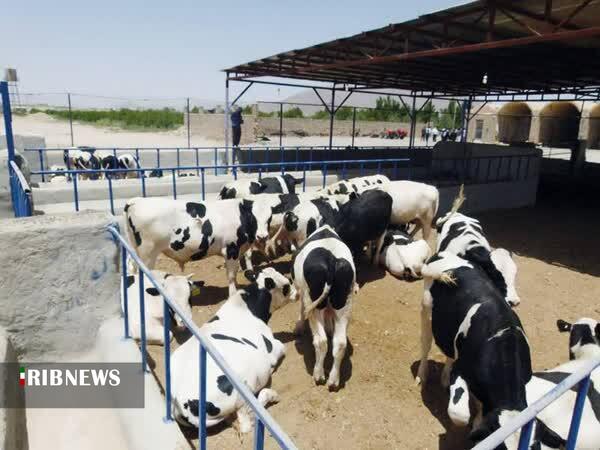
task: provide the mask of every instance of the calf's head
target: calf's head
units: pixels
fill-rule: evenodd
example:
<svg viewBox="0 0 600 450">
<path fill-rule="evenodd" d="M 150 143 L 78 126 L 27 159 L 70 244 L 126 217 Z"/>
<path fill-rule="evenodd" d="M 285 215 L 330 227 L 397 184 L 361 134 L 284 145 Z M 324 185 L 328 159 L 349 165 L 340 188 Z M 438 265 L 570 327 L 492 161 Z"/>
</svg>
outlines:
<svg viewBox="0 0 600 450">
<path fill-rule="evenodd" d="M 303 183 L 303 179 L 297 179 L 291 175 L 289 174 L 283 174 L 282 177 L 285 183 L 288 188 L 288 192 L 290 193 L 294 193 L 295 191 L 295 186 Z"/>
<path fill-rule="evenodd" d="M 256 272 L 248 270 L 244 274 L 251 284 L 239 292 L 241 297 L 251 314 L 265 323 L 268 323 L 273 312 L 296 297 L 296 293 L 289 280 L 285 277 L 273 269 L 268 268 Z"/>
<path fill-rule="evenodd" d="M 182 310 L 187 317 L 191 319 L 192 315 L 192 311 L 190 302 L 192 297 L 196 294 L 198 288 L 204 285 L 204 281 L 191 281 L 191 274 L 186 276 L 178 275 L 165 274 L 162 284 L 166 293 Z M 176 313 L 174 318 L 177 326 L 181 327 L 184 325 L 182 318 L 178 315 Z"/>
<path fill-rule="evenodd" d="M 570 360 L 577 359 L 591 358 L 600 355 L 600 323 L 595 320 L 587 318 L 582 318 L 572 324 L 561 319 L 557 320 L 557 326 L 560 332 L 570 332 L 569 348 Z"/>
</svg>

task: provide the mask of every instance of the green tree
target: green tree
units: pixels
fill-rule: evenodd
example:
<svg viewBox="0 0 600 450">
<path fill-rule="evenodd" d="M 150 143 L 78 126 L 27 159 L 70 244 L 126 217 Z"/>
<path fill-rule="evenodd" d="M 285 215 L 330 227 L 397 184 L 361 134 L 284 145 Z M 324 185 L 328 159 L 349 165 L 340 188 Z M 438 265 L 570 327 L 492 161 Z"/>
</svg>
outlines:
<svg viewBox="0 0 600 450">
<path fill-rule="evenodd" d="M 440 112 L 438 122 L 436 125 L 440 128 L 445 128 L 449 129 L 461 127 L 461 111 L 458 102 L 453 100 L 449 103 L 447 108 L 443 108 Z"/>
<path fill-rule="evenodd" d="M 286 118 L 303 118 L 304 116 L 303 112 L 299 107 L 295 107 L 289 109 L 285 111 L 283 111 L 283 117 Z M 279 117 L 279 111 L 276 116 Z"/>
</svg>

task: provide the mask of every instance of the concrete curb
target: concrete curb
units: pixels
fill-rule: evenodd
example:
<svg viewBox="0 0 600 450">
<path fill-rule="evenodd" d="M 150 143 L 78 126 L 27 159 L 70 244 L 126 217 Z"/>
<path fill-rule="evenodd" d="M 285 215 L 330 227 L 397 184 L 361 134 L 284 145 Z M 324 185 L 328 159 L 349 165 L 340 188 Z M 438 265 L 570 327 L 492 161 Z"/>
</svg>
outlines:
<svg viewBox="0 0 600 450">
<path fill-rule="evenodd" d="M 115 409 L 122 427 L 123 433 L 131 450 L 170 450 L 189 449 L 189 444 L 181 432 L 176 422 L 164 422 L 165 399 L 153 375 L 149 372 L 145 377 L 145 407 L 141 409 Z M 119 317 L 115 317 L 104 322 L 100 327 L 97 338 L 97 350 L 104 362 L 136 362 L 141 364 L 141 354 L 135 340 L 123 338 L 123 320 Z"/>
</svg>

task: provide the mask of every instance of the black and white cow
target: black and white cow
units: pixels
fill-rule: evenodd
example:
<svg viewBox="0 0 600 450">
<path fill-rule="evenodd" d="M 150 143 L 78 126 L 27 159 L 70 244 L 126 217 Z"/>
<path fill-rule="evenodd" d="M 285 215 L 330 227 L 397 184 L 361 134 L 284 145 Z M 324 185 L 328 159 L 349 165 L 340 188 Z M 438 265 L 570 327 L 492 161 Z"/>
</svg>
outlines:
<svg viewBox="0 0 600 450">
<path fill-rule="evenodd" d="M 234 293 L 201 329 L 204 335 L 217 349 L 234 372 L 258 398 L 262 405 L 279 401 L 276 391 L 266 387 L 275 368 L 285 353 L 284 344 L 275 338 L 268 324 L 272 312 L 296 298 L 296 291 L 287 278 L 272 268 L 265 268 L 257 273 L 246 270 L 246 277 L 252 282 L 249 286 Z M 173 352 L 171 359 L 173 403 L 173 415 L 181 423 L 197 427 L 199 423 L 199 406 L 198 402 L 199 384 L 199 343 L 197 339 L 190 339 Z M 211 357 L 207 355 L 207 418 L 206 423 L 208 427 L 216 425 L 237 412 L 240 431 L 245 433 L 251 430 L 254 420 L 254 414 L 234 388 L 232 384 Z"/>
<path fill-rule="evenodd" d="M 538 400 L 571 374 L 578 371 L 581 366 L 593 358 L 600 361 L 600 324 L 595 319 L 582 318 L 573 324 L 560 320 L 556 321 L 559 331 L 563 332 L 570 331 L 569 351 L 570 361 L 547 371 L 534 373 L 532 378 L 527 385 L 527 399 L 530 404 Z M 574 408 L 576 397 L 576 386 L 561 396 L 538 414 L 535 423 L 533 434 L 532 450 L 565 448 L 571 421 L 571 413 Z M 600 449 L 600 367 L 591 372 L 590 386 L 585 401 L 576 445 L 576 449 Z"/>
<path fill-rule="evenodd" d="M 72 170 L 97 170 L 101 169 L 100 163 L 100 159 L 94 154 L 93 150 L 88 151 L 75 148 L 73 149 L 65 150 L 63 153 L 63 160 L 66 167 Z M 80 178 L 84 179 L 87 178 L 94 179 L 101 178 L 99 174 L 95 173 L 89 175 L 81 174 Z"/>
<path fill-rule="evenodd" d="M 346 180 L 342 180 L 327 186 L 321 189 L 321 192 L 326 193 L 329 195 L 345 194 L 349 194 L 353 192 L 359 194 L 367 190 L 379 188 L 390 182 L 388 177 L 377 173 L 376 175 L 357 177 Z"/>
<path fill-rule="evenodd" d="M 379 264 L 397 278 L 408 280 L 414 280 L 421 277 L 421 269 L 427 259 L 430 255 L 430 248 L 425 239 L 415 240 L 402 228 L 398 228 L 390 227 L 386 232 L 383 244 L 379 259 Z"/>
<path fill-rule="evenodd" d="M 164 316 L 163 299 L 159 292 L 146 275 L 144 275 L 144 295 L 146 338 L 148 343 L 164 345 L 164 334 L 163 330 Z M 203 281 L 191 281 L 191 275 L 186 276 L 174 275 L 161 271 L 153 270 L 152 275 L 160 284 L 167 294 L 186 314 L 191 319 L 192 313 L 190 302 L 193 290 L 204 285 Z M 127 291 L 129 330 L 130 336 L 135 339 L 141 339 L 140 314 L 139 279 L 138 273 L 126 277 L 125 286 Z M 179 328 L 183 326 L 182 319 L 171 311 L 171 316 L 168 320 L 173 320 Z M 124 312 L 123 280 L 121 280 L 121 307 Z M 170 339 L 172 335 L 170 330 Z"/>
<path fill-rule="evenodd" d="M 416 225 L 411 232 L 412 237 L 416 234 L 419 229 L 422 229 L 423 238 L 427 240 L 429 238 L 433 221 L 437 213 L 439 204 L 439 192 L 437 188 L 427 184 L 404 180 L 399 181 L 391 181 L 380 188 L 389 194 L 393 200 L 391 217 L 390 222 L 393 225 L 402 225 L 412 223 Z"/>
<path fill-rule="evenodd" d="M 66 182 L 67 181 L 66 172 L 67 168 L 65 166 L 61 165 L 53 165 L 50 167 L 50 171 L 54 173 L 49 175 L 49 182 L 56 183 L 62 182 Z"/>
<path fill-rule="evenodd" d="M 128 169 L 132 170 L 125 173 L 124 174 L 123 178 L 136 178 L 140 176 L 140 173 L 131 169 L 139 169 L 140 167 L 139 162 L 133 155 L 129 154 L 122 154 L 118 156 L 118 165 L 119 169 Z"/>
<path fill-rule="evenodd" d="M 365 244 L 370 243 L 375 246 L 375 251 L 372 255 L 374 262 L 378 261 L 380 252 L 383 245 L 386 230 L 390 222 L 393 200 L 391 196 L 382 190 L 366 190 L 360 195 L 352 198 L 346 203 L 340 206 L 339 212 L 335 217 L 335 221 L 332 225 L 342 241 L 349 247 L 355 256 L 361 255 Z"/>
<path fill-rule="evenodd" d="M 289 242 L 293 251 L 299 246 L 318 228 L 325 224 L 334 224 L 342 203 L 346 201 L 348 197 L 340 195 L 316 197 L 311 195 L 304 198 L 300 199 L 299 203 L 285 213 L 281 225 L 276 233 L 272 237 L 266 247 L 271 249 L 278 241 Z"/>
<path fill-rule="evenodd" d="M 127 203 L 124 209 L 129 238 L 138 255 L 149 268 L 154 268 L 158 256 L 162 253 L 178 262 L 182 268 L 186 262 L 200 260 L 207 256 L 220 254 L 224 257 L 230 294 L 234 294 L 236 290 L 235 280 L 239 265 L 239 258 L 252 244 L 263 248 L 269 235 L 269 225 L 272 215 L 270 204 L 266 201 L 258 198 L 253 200 L 241 199 L 220 200 L 209 202 L 191 202 L 161 198 L 134 198 Z"/>
<path fill-rule="evenodd" d="M 483 269 L 475 263 L 448 252 L 442 252 L 434 255 L 421 270 L 425 278 L 424 295 L 421 316 L 421 359 L 416 382 L 425 382 L 427 378 L 428 354 L 434 337 L 437 345 L 447 357 L 447 362 L 442 378 L 442 384 L 450 386 L 448 415 L 456 425 L 467 425 L 470 419 L 469 396 L 473 395 L 480 405 L 470 438 L 475 441 L 482 440 L 527 407 L 526 386 L 532 375 L 530 352 L 528 341 L 520 321 Z M 518 441 L 518 436 L 513 435 L 507 440 L 504 448 L 512 448 Z"/>
<path fill-rule="evenodd" d="M 517 269 L 510 252 L 504 249 L 493 250 L 485 236 L 478 220 L 457 212 L 451 212 L 436 221 L 438 235 L 437 252 L 449 252 L 474 262 L 481 266 L 500 291 L 510 305 L 515 306 L 519 304 L 520 300 L 515 287 Z"/>
<path fill-rule="evenodd" d="M 339 388 L 340 368 L 347 344 L 347 329 L 351 316 L 353 298 L 358 292 L 355 267 L 351 251 L 331 227 L 325 225 L 314 232 L 304 243 L 295 256 L 292 265 L 292 275 L 301 305 L 300 320 L 296 327 L 297 332 L 301 332 L 306 317 L 312 332 L 315 351 L 315 362 L 313 377 L 317 385 L 325 381 L 324 362 L 327 351 L 327 332 L 333 333 L 333 364 L 327 382 L 328 389 L 333 390 Z"/>
<path fill-rule="evenodd" d="M 303 183 L 303 179 L 297 179 L 289 174 L 284 174 L 271 177 L 264 177 L 259 180 L 237 180 L 226 183 L 221 190 L 219 194 L 220 199 L 242 198 L 250 195 L 254 195 L 266 193 L 277 194 L 294 194 L 296 185 Z"/>
</svg>

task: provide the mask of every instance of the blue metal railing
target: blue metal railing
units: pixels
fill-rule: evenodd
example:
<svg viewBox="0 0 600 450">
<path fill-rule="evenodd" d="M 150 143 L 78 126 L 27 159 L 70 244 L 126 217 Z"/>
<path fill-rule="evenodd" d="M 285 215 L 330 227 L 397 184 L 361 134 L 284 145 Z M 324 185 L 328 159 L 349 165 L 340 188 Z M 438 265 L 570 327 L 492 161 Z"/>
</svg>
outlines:
<svg viewBox="0 0 600 450">
<path fill-rule="evenodd" d="M 574 450 L 575 448 L 586 397 L 590 384 L 590 376 L 593 371 L 600 367 L 600 357 L 582 362 L 582 367 L 577 371 L 567 377 L 541 398 L 524 410 L 503 427 L 497 430 L 472 449 L 475 450 L 490 450 L 496 448 L 514 433 L 521 429 L 521 433 L 518 450 L 529 450 L 532 431 L 536 416 L 543 410 L 562 395 L 576 385 L 579 384 L 566 445 L 566 450 Z"/>
<path fill-rule="evenodd" d="M 164 154 L 161 160 L 161 153 L 175 156 L 175 160 L 171 165 L 182 166 L 181 157 L 188 154 L 188 164 L 199 167 L 203 165 L 200 161 L 201 157 L 206 161 L 212 161 L 215 175 L 219 174 L 216 168 L 219 163 L 219 158 L 223 159 L 222 164 L 228 152 L 234 157 L 244 155 L 245 162 L 249 164 L 262 162 L 266 163 L 273 162 L 285 162 L 286 155 L 293 158 L 295 163 L 300 164 L 302 159 L 300 152 L 308 152 L 308 157 L 304 161 L 312 162 L 314 156 L 330 151 L 335 152 L 350 149 L 363 151 L 388 150 L 396 148 L 406 150 L 408 147 L 390 146 L 368 146 L 362 147 L 334 146 L 330 149 L 328 145 L 321 146 L 243 146 L 234 148 L 221 146 L 203 147 L 98 147 L 80 148 L 84 151 L 94 152 L 99 151 L 112 153 L 115 157 L 122 153 L 126 153 L 134 155 L 141 165 L 148 167 L 151 165 L 144 155 L 153 154 L 154 162 L 154 169 L 162 169 L 161 161 L 165 161 Z M 59 148 L 26 148 L 25 151 L 38 153 L 40 169 L 50 165 L 47 161 L 49 154 L 76 150 L 76 147 L 63 147 Z M 264 155 L 264 161 L 259 161 L 259 152 Z M 41 174 L 42 182 L 46 181 L 45 174 Z M 417 150 L 429 147 L 416 147 L 411 150 Z M 67 169 L 71 169 L 69 162 L 66 162 Z M 236 164 L 235 159 L 229 162 Z M 327 157 L 332 154 L 326 153 Z"/>
<path fill-rule="evenodd" d="M 397 158 L 393 159 L 351 160 L 339 160 L 304 162 L 283 162 L 225 165 L 165 167 L 160 170 L 171 173 L 172 191 L 173 198 L 177 200 L 177 172 L 183 170 L 196 170 L 200 172 L 200 189 L 202 200 L 206 200 L 206 192 L 205 173 L 210 170 L 217 170 L 230 171 L 235 180 L 238 176 L 238 171 L 248 168 L 258 168 L 258 179 L 262 178 L 263 171 L 267 171 L 271 168 L 279 168 L 281 174 L 286 173 L 286 167 L 293 167 L 300 166 L 302 170 L 303 185 L 302 190 L 306 191 L 306 173 L 309 169 L 322 171 L 322 186 L 327 185 L 327 175 L 330 171 L 330 167 L 335 167 L 344 176 L 351 170 L 358 170 L 360 176 L 364 175 L 366 166 L 370 166 L 380 171 L 385 168 L 393 178 L 396 178 L 400 168 L 408 169 L 408 176 L 410 180 L 410 160 L 406 158 Z M 108 188 L 110 211 L 115 214 L 114 196 L 113 187 L 114 175 L 119 174 L 135 173 L 139 175 L 142 191 L 142 196 L 146 197 L 146 173 L 152 172 L 153 168 L 136 168 L 132 169 L 102 169 L 90 170 L 82 169 L 62 171 L 32 171 L 32 175 L 45 175 L 54 174 L 63 175 L 72 179 L 75 211 L 79 211 L 78 175 L 103 174 L 107 175 L 106 180 Z"/>
<path fill-rule="evenodd" d="M 24 176 L 17 165 L 14 161 L 10 161 L 9 169 L 10 175 L 10 180 L 11 196 L 15 217 L 28 217 L 32 215 L 33 211 L 32 204 L 31 189 Z"/>
<path fill-rule="evenodd" d="M 199 342 L 199 372 L 200 376 L 199 387 L 199 446 L 200 450 L 206 450 L 206 358 L 208 353 L 217 365 L 226 375 L 241 396 L 245 400 L 256 415 L 254 446 L 254 450 L 262 450 L 264 446 L 264 427 L 268 429 L 274 439 L 282 449 L 296 449 L 297 447 L 268 412 L 257 400 L 255 396 L 246 385 L 234 372 L 219 352 L 204 335 L 202 330 L 181 309 L 167 294 L 160 283 L 156 279 L 115 227 L 111 226 L 107 229 L 114 237 L 120 246 L 123 282 L 124 310 L 124 332 L 125 338 L 129 338 L 129 326 L 127 290 L 125 281 L 127 277 L 127 256 L 131 257 L 138 266 L 138 275 L 140 291 L 140 314 L 141 338 L 142 370 L 147 373 L 147 352 L 145 331 L 144 276 L 153 284 L 163 298 L 164 318 L 169 317 L 169 307 L 182 319 L 186 327 Z M 164 329 L 165 395 L 166 406 L 165 415 L 165 421 L 172 421 L 172 408 L 169 325 L 169 321 L 164 319 L 163 324 Z"/>
</svg>

